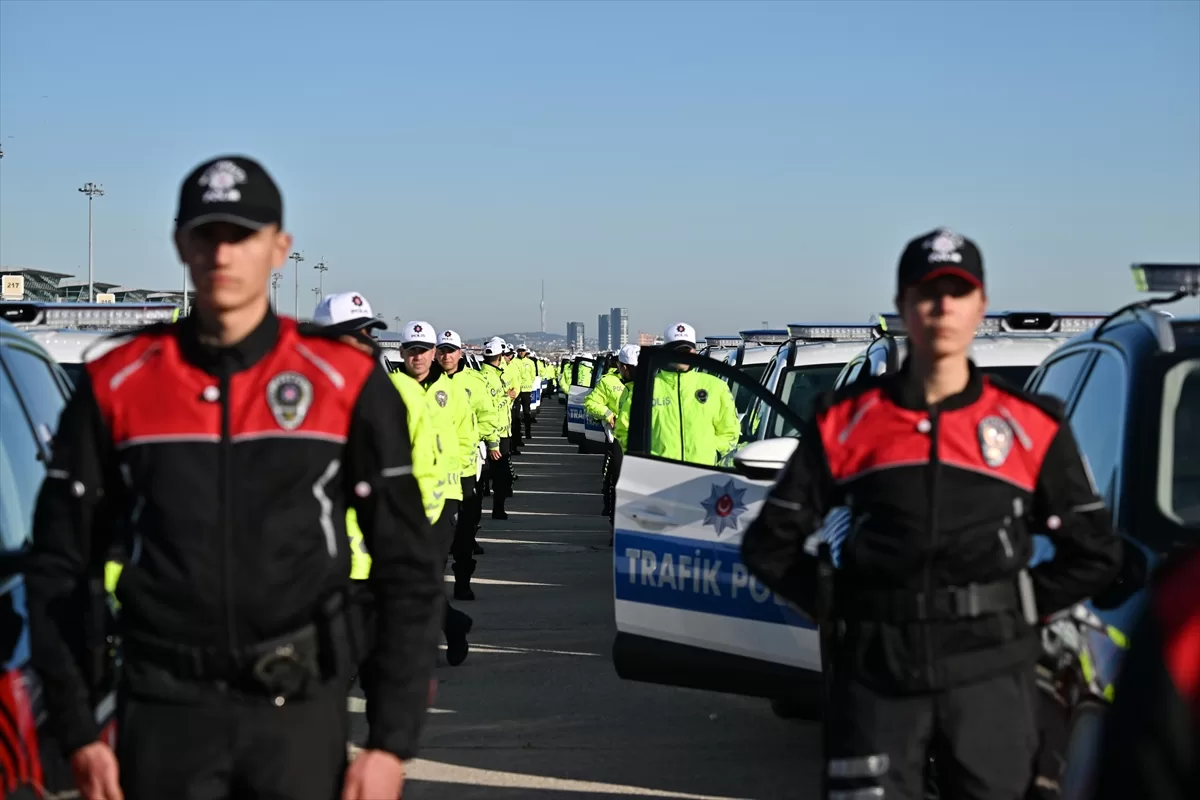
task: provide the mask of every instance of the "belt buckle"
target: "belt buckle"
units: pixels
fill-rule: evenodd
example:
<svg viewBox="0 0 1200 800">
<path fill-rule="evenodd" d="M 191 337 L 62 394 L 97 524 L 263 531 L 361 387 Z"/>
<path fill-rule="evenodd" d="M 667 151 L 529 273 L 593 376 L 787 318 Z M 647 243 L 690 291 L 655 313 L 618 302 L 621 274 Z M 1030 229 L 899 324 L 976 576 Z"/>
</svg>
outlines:
<svg viewBox="0 0 1200 800">
<path fill-rule="evenodd" d="M 952 591 L 955 599 L 956 612 L 959 616 L 976 617 L 980 616 L 980 606 L 979 597 L 976 584 L 971 584 L 965 587 L 954 587 Z"/>
</svg>

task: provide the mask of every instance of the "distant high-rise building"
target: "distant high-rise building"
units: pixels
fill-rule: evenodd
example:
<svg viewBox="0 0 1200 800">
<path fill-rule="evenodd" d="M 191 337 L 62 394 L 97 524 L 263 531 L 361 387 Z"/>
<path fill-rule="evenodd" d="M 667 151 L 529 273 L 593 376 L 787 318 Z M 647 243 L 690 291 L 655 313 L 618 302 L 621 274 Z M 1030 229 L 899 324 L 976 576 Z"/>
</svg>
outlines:
<svg viewBox="0 0 1200 800">
<path fill-rule="evenodd" d="M 629 334 L 628 311 L 624 308 L 612 308 L 610 313 L 609 330 L 609 336 L 611 348 L 615 350 L 629 343 Z"/>
<path fill-rule="evenodd" d="M 581 322 L 572 321 L 567 323 L 567 344 L 570 349 L 575 352 L 582 352 L 585 348 L 585 325 Z"/>
<path fill-rule="evenodd" d="M 611 349 L 610 340 L 610 322 L 609 315 L 605 314 L 598 315 L 598 346 L 599 350 L 604 351 Z"/>
</svg>

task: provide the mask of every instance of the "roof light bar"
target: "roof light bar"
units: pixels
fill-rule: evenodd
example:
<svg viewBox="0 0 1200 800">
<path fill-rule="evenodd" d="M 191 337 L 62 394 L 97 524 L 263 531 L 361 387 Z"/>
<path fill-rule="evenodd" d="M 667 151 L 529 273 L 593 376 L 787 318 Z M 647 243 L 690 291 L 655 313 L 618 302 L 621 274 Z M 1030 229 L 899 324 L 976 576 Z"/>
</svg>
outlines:
<svg viewBox="0 0 1200 800">
<path fill-rule="evenodd" d="M 975 336 L 1007 334 L 1028 334 L 1033 335 L 1062 334 L 1072 335 L 1096 329 L 1106 318 L 1107 314 L 1087 312 L 1080 313 L 1068 312 L 1061 313 L 1038 311 L 1006 311 L 987 314 L 977 329 Z M 907 336 L 907 330 L 900 315 L 895 313 L 878 314 L 880 326 L 889 334 L 895 336 Z"/>
<path fill-rule="evenodd" d="M 754 330 L 746 330 L 739 333 L 742 342 L 749 344 L 770 345 L 779 345 L 787 342 L 789 338 L 788 330 L 784 329 L 756 329 Z"/>
<path fill-rule="evenodd" d="M 1133 264 L 1131 268 L 1137 290 L 1143 292 L 1183 293 L 1187 295 L 1200 295 L 1200 264 Z"/>
<path fill-rule="evenodd" d="M 861 341 L 871 340 L 874 336 L 877 326 L 872 324 L 796 324 L 788 324 L 789 337 L 794 340 Z"/>
<path fill-rule="evenodd" d="M 708 346 L 714 348 L 736 348 L 742 341 L 741 337 L 728 335 L 721 335 L 719 336 L 706 336 L 705 340 Z"/>
<path fill-rule="evenodd" d="M 0 303 L 0 316 L 21 328 L 55 328 L 110 330 L 141 327 L 155 323 L 172 322 L 178 318 L 179 310 L 177 306 L 164 303 L 19 303 Z"/>
</svg>

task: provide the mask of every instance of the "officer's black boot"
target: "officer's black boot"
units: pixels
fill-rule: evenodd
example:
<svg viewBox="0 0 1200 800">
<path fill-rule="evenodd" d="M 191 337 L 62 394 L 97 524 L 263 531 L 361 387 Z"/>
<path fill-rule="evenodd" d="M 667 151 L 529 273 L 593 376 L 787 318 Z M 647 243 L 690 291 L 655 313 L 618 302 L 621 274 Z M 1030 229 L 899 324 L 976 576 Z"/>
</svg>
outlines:
<svg viewBox="0 0 1200 800">
<path fill-rule="evenodd" d="M 525 439 L 528 440 L 532 439 L 532 420 L 528 418 L 525 421 Z"/>
<path fill-rule="evenodd" d="M 455 578 L 453 596 L 455 600 L 464 601 L 475 601 L 475 595 L 470 585 L 470 580 L 476 568 L 476 561 L 472 560 L 463 562 L 455 562 L 452 568 Z"/>
<path fill-rule="evenodd" d="M 498 486 L 496 491 L 493 496 L 493 501 L 492 520 L 507 520 L 508 516 L 505 510 L 505 505 L 508 494 Z"/>
<path fill-rule="evenodd" d="M 468 655 L 469 647 L 466 637 L 473 625 L 473 620 L 467 615 L 453 608 L 447 602 L 445 620 L 443 629 L 447 644 L 446 657 L 447 663 L 451 666 L 457 666 L 463 663 Z"/>
</svg>

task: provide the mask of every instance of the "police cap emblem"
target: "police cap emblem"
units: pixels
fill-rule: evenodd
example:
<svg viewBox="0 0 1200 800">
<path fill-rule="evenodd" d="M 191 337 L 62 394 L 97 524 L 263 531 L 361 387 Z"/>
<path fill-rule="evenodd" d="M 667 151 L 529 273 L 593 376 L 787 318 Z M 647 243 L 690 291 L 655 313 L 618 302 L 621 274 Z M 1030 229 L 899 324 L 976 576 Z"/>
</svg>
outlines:
<svg viewBox="0 0 1200 800">
<path fill-rule="evenodd" d="M 358 306 L 362 306 L 364 301 L 363 301 L 362 297 L 356 294 L 357 295 L 353 295 L 352 300 L 353 305 Z"/>
<path fill-rule="evenodd" d="M 698 389 L 695 393 L 696 400 L 702 404 L 706 403 L 708 398 L 708 394 L 706 390 L 702 389 Z"/>
<path fill-rule="evenodd" d="M 446 406 L 448 399 L 447 392 L 440 390 L 435 393 L 435 399 L 439 406 L 444 408 Z"/>
<path fill-rule="evenodd" d="M 1012 448 L 1014 436 L 1013 429 L 1006 420 L 997 416 L 987 416 L 980 421 L 977 432 L 981 453 L 984 461 L 989 467 L 998 468 L 1005 462 Z"/>
<path fill-rule="evenodd" d="M 268 405 L 278 425 L 285 430 L 294 430 L 302 424 L 311 406 L 313 395 L 312 383 L 302 374 L 292 371 L 276 374 L 267 385 L 266 397 Z"/>
</svg>

